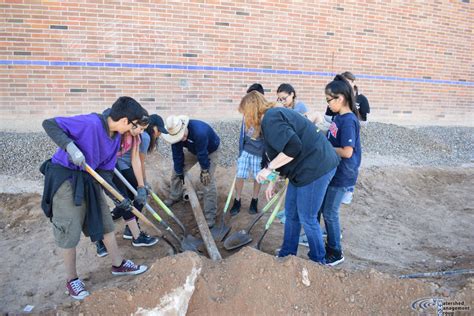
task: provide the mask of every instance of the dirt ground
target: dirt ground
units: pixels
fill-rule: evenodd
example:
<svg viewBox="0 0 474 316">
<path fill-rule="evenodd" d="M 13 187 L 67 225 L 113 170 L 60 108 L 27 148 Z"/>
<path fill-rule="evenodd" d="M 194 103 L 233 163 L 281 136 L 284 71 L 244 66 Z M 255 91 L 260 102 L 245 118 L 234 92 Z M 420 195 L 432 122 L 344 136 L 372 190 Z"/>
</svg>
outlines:
<svg viewBox="0 0 474 316">
<path fill-rule="evenodd" d="M 56 312 L 98 314 L 163 314 L 176 315 L 259 314 L 356 315 L 377 314 L 404 315 L 417 313 L 410 305 L 418 299 L 441 298 L 447 301 L 462 301 L 473 310 L 474 275 L 453 276 L 418 280 L 400 280 L 398 276 L 411 273 L 474 268 L 474 194 L 474 166 L 446 167 L 416 167 L 387 165 L 371 165 L 362 169 L 352 204 L 341 208 L 342 240 L 346 262 L 335 268 L 324 267 L 307 260 L 307 248 L 300 246 L 298 257 L 276 259 L 273 255 L 282 242 L 283 225 L 276 220 L 263 240 L 261 252 L 253 248 L 263 230 L 268 214 L 263 217 L 252 231 L 253 242 L 240 250 L 226 251 L 217 243 L 225 260 L 214 262 L 190 252 L 174 256 L 163 241 L 151 248 L 132 248 L 130 241 L 122 240 L 123 222 L 117 222 L 116 234 L 119 246 L 126 257 L 151 266 L 150 271 L 139 277 L 111 277 L 109 257 L 98 258 L 91 240 L 83 238 L 78 247 L 78 271 L 92 295 L 82 303 L 75 302 L 64 294 L 65 287 L 64 272 L 59 249 L 55 247 L 50 224 L 40 208 L 41 197 L 35 189 L 12 192 L 4 189 L 19 184 L 2 181 L 0 199 L 0 274 L 0 313 L 21 313 L 27 304 L 34 306 L 33 312 Z M 154 159 L 148 170 L 152 185 L 160 196 L 166 196 L 169 184 L 169 165 Z M 252 184 L 246 183 L 242 200 L 242 212 L 229 220 L 233 233 L 247 226 L 254 216 L 247 213 Z M 217 168 L 220 211 L 222 209 L 234 174 L 234 169 Z M 178 216 L 195 235 L 197 230 L 189 204 L 181 202 L 172 207 Z M 424 304 L 426 311 L 434 313 L 435 309 Z M 258 207 L 263 207 L 265 201 L 262 194 Z"/>
</svg>

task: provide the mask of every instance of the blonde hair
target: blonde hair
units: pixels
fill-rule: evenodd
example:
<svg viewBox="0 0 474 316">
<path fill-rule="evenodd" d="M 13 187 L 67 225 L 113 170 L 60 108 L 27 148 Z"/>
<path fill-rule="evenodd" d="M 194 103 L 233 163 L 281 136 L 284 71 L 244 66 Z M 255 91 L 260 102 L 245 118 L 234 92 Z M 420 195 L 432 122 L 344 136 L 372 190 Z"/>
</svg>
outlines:
<svg viewBox="0 0 474 316">
<path fill-rule="evenodd" d="M 241 100 L 238 111 L 243 114 L 246 127 L 246 130 L 253 126 L 254 130 L 253 137 L 257 137 L 260 136 L 261 130 L 261 124 L 262 118 L 266 111 L 271 108 L 275 106 L 275 102 L 268 102 L 261 93 L 255 91 L 251 91 Z"/>
</svg>

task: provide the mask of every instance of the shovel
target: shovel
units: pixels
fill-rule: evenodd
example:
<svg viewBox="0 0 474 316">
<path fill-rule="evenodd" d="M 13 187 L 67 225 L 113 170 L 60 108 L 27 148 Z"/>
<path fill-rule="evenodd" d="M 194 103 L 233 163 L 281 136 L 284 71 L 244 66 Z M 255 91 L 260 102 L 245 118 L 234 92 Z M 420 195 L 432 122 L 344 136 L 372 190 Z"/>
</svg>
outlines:
<svg viewBox="0 0 474 316">
<path fill-rule="evenodd" d="M 264 232 L 263 233 L 260 237 L 257 243 L 256 249 L 260 250 L 261 243 L 264 237 L 268 231 L 276 216 L 278 212 L 279 212 L 284 199 L 285 199 L 286 187 L 283 193 L 280 197 L 278 202 L 273 211 L 268 219 L 266 223 Z"/>
<path fill-rule="evenodd" d="M 155 201 L 162 209 L 164 211 L 173 219 L 180 228 L 182 230 L 183 238 L 183 242 L 186 246 L 187 247 L 191 247 L 194 249 L 199 249 L 199 248 L 203 243 L 202 239 L 197 238 L 192 235 L 188 233 L 184 225 L 183 224 L 176 216 L 171 210 L 153 191 L 149 190 L 150 193 L 152 197 Z"/>
<path fill-rule="evenodd" d="M 222 241 L 227 235 L 230 231 L 231 227 L 230 226 L 226 226 L 225 221 L 225 216 L 230 203 L 230 201 L 232 197 L 235 185 L 236 180 L 235 176 L 229 192 L 221 217 L 220 225 L 216 226 L 211 229 L 211 233 L 215 241 Z"/>
<path fill-rule="evenodd" d="M 160 224 L 181 246 L 181 250 L 185 251 L 188 250 L 197 252 L 197 248 L 193 243 L 189 243 L 185 238 L 180 239 L 172 229 L 154 210 L 147 202 L 145 205 L 146 208 Z M 114 173 L 127 187 L 136 197 L 137 192 L 135 189 L 119 171 L 115 167 Z"/>
<path fill-rule="evenodd" d="M 253 227 L 260 219 L 271 206 L 275 203 L 278 198 L 283 192 L 286 189 L 282 189 L 272 198 L 262 210 L 261 213 L 256 216 L 253 221 L 249 224 L 247 228 L 234 233 L 227 238 L 224 242 L 224 248 L 227 250 L 232 250 L 243 246 L 249 243 L 254 239 L 250 236 L 250 232 Z"/>
<path fill-rule="evenodd" d="M 120 202 L 124 200 L 124 197 L 115 189 L 108 183 L 94 170 L 86 163 L 84 163 L 84 169 L 111 194 Z M 150 220 L 141 213 L 133 206 L 132 206 L 131 210 L 133 214 L 143 222 L 155 230 L 159 235 L 173 250 L 174 254 L 178 252 L 176 248 L 164 235 Z"/>
</svg>

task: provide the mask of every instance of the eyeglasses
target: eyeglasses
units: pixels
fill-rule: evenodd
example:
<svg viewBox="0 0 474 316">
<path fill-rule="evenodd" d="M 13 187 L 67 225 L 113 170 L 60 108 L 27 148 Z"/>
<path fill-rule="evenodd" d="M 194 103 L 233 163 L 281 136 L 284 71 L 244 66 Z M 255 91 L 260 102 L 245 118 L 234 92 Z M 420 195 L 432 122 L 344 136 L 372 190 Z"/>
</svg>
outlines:
<svg viewBox="0 0 474 316">
<path fill-rule="evenodd" d="M 131 128 L 132 130 L 141 129 L 143 132 L 148 126 L 148 124 L 144 125 L 142 125 L 138 123 L 134 123 L 133 121 L 129 121 L 130 124 L 132 124 L 132 128 Z"/>
<path fill-rule="evenodd" d="M 277 100 L 279 102 L 285 102 L 286 101 L 289 96 L 290 98 L 290 95 L 285 96 L 287 97 L 278 97 Z"/>
<path fill-rule="evenodd" d="M 143 130 L 146 129 L 149 124 L 149 117 L 144 115 L 145 116 L 141 116 L 143 117 L 139 119 L 138 118 L 137 123 L 133 123 L 135 122 L 129 120 L 129 124 L 132 124 L 132 129 L 142 128 Z"/>
<path fill-rule="evenodd" d="M 338 99 L 338 97 L 334 97 L 330 99 L 326 99 L 326 100 L 329 105 L 330 101 L 337 99 Z"/>
<path fill-rule="evenodd" d="M 129 120 L 129 124 L 132 124 L 132 129 L 137 129 L 139 127 L 137 123 L 133 123 L 135 122 Z"/>
</svg>

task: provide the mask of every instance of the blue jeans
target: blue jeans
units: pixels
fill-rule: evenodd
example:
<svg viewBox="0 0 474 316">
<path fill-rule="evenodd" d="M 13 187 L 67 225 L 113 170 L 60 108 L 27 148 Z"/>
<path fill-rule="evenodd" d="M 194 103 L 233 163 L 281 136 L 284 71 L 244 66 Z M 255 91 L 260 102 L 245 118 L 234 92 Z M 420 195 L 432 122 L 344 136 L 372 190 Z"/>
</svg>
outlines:
<svg viewBox="0 0 474 316">
<path fill-rule="evenodd" d="M 289 183 L 286 195 L 285 208 L 286 221 L 285 223 L 283 243 L 278 256 L 283 257 L 297 254 L 298 245 L 301 227 L 302 225 L 307 236 L 310 250 L 308 256 L 311 260 L 325 264 L 325 249 L 322 237 L 320 226 L 316 219 L 319 210 L 322 204 L 326 190 L 331 180 L 335 173 L 336 167 L 334 169 L 307 185 L 301 187 L 297 187 Z"/>
<path fill-rule="evenodd" d="M 321 212 L 323 216 L 327 233 L 327 244 L 328 248 L 337 253 L 340 253 L 342 250 L 340 239 L 340 231 L 339 210 L 345 193 L 349 191 L 354 188 L 353 186 L 349 187 L 339 187 L 329 186 L 326 193 L 322 207 Z"/>
</svg>

